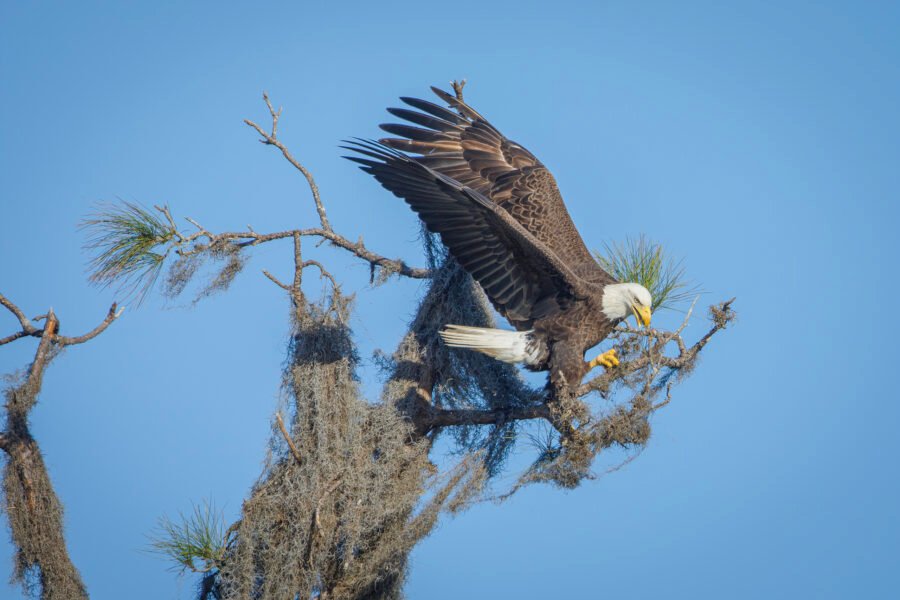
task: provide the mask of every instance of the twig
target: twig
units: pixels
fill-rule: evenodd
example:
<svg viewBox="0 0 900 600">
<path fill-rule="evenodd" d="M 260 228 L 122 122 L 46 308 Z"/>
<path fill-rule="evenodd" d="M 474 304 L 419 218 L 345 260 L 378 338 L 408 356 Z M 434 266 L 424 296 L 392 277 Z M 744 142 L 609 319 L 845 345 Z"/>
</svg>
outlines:
<svg viewBox="0 0 900 600">
<path fill-rule="evenodd" d="M 294 276 L 292 285 L 288 285 L 282 282 L 269 272 L 263 269 L 263 274 L 274 283 L 289 293 L 292 297 L 296 305 L 300 306 L 303 300 L 302 283 L 302 270 L 309 267 L 315 267 L 319 269 L 321 276 L 329 279 L 332 285 L 335 289 L 339 289 L 339 285 L 333 275 L 330 274 L 320 262 L 313 260 L 303 260 L 301 249 L 301 237 L 299 232 L 295 231 L 293 236 L 294 240 Z"/>
<path fill-rule="evenodd" d="M 34 335 L 24 330 L 19 331 L 14 333 L 0 339 L 0 346 L 11 342 L 23 337 Z"/>
<path fill-rule="evenodd" d="M 285 284 L 276 278 L 276 277 L 266 270 L 263 270 L 262 273 L 269 279 L 278 286 L 286 291 L 290 293 L 291 291 L 291 287 Z"/>
<path fill-rule="evenodd" d="M 669 404 L 671 400 L 671 390 L 673 382 L 669 381 L 666 386 L 666 398 L 662 401 L 651 407 L 651 413 Z"/>
<path fill-rule="evenodd" d="M 723 329 L 729 323 L 730 306 L 734 299 L 722 303 L 717 308 L 726 315 L 721 322 L 714 322 L 713 327 L 693 345 L 689 347 L 685 345 L 680 335 L 691 316 L 693 308 L 686 315 L 681 325 L 676 331 L 665 333 L 654 330 L 634 329 L 623 327 L 616 328 L 616 332 L 658 338 L 657 344 L 652 344 L 648 353 L 631 361 L 621 363 L 616 369 L 604 372 L 578 387 L 577 396 L 582 397 L 596 390 L 602 394 L 607 393 L 614 382 L 650 365 L 657 371 L 663 367 L 678 371 L 691 364 L 695 358 L 714 334 Z M 677 358 L 663 355 L 664 348 L 671 341 L 675 341 L 679 350 Z"/>
<path fill-rule="evenodd" d="M 64 346 L 81 344 L 90 340 L 96 337 L 108 328 L 109 325 L 119 317 L 120 317 L 124 310 L 124 306 L 117 310 L 117 304 L 113 303 L 110 308 L 105 319 L 92 330 L 85 334 L 76 337 L 58 336 L 55 341 Z"/>
<path fill-rule="evenodd" d="M 290 436 L 286 428 L 283 420 L 279 412 L 276 412 L 276 421 L 281 432 L 284 438 L 287 443 L 292 454 L 300 466 L 303 463 L 301 455 Z"/>
<path fill-rule="evenodd" d="M 288 162 L 298 170 L 307 181 L 320 222 L 320 228 L 297 230 L 264 236 L 251 231 L 244 234 L 220 234 L 215 238 L 220 239 L 232 237 L 247 239 L 247 245 L 252 245 L 280 237 L 305 236 L 314 236 L 322 238 L 343 249 L 349 251 L 368 262 L 373 266 L 378 266 L 411 278 L 426 278 L 430 276 L 429 269 L 411 268 L 400 260 L 388 259 L 365 248 L 361 240 L 355 243 L 335 232 L 330 223 L 319 189 L 311 172 L 300 163 L 277 137 L 277 128 L 282 109 L 275 110 L 267 94 L 263 93 L 263 97 L 272 120 L 271 131 L 267 132 L 258 124 L 248 119 L 243 120 L 263 138 L 259 142 L 278 148 Z M 459 86 L 460 92 L 465 82 L 463 81 Z"/>
<path fill-rule="evenodd" d="M 74 337 L 59 335 L 55 329 L 58 323 L 52 309 L 45 315 L 34 317 L 34 321 L 47 320 L 43 328 L 37 328 L 33 326 L 30 320 L 25 317 L 23 311 L 5 297 L 0 294 L 0 303 L 17 316 L 22 327 L 19 331 L 0 339 L 0 346 L 24 337 L 39 337 L 43 339 L 52 319 L 54 323 L 54 329 L 50 334 L 50 341 L 54 344 L 61 346 L 66 346 L 84 343 L 96 337 L 123 313 L 124 307 L 117 309 L 117 303 L 112 304 L 104 320 L 93 329 L 85 334 Z"/>
<path fill-rule="evenodd" d="M 279 107 L 278 112 L 275 111 L 271 102 L 267 94 L 267 92 L 263 92 L 263 98 L 268 108 L 273 121 L 271 134 L 274 139 L 277 135 L 277 131 L 278 121 L 282 112 L 283 107 Z"/>
<path fill-rule="evenodd" d="M 178 230 L 174 220 L 167 205 L 163 205 L 162 207 L 158 205 L 154 205 L 154 208 L 165 216 L 170 226 L 172 234 L 181 242 L 186 240 Z"/>
<path fill-rule="evenodd" d="M 321 528 L 320 513 L 322 502 L 337 488 L 341 481 L 342 473 L 339 473 L 332 481 L 328 488 L 322 494 L 316 502 L 316 506 L 310 520 L 310 533 L 308 537 L 304 555 L 303 563 L 311 567 L 311 558 L 314 540 L 321 535 Z"/>
<path fill-rule="evenodd" d="M 329 486 L 318 499 L 314 513 L 314 521 L 316 528 L 316 533 L 320 533 L 321 527 L 321 523 L 319 517 L 322 502 L 335 491 L 340 484 L 343 473 L 341 473 L 334 478 Z"/>
<path fill-rule="evenodd" d="M 722 314 L 721 319 L 722 319 L 721 323 L 717 322 L 715 327 L 708 332 L 696 343 L 692 349 L 697 352 L 703 348 L 712 336 L 717 331 L 724 328 L 733 318 L 733 313 L 731 310 L 731 304 L 737 299 L 734 297 L 722 303 L 717 307 L 711 307 L 711 311 L 716 309 Z"/>
<path fill-rule="evenodd" d="M 310 228 L 289 230 L 264 234 L 249 230 L 245 232 L 226 232 L 215 234 L 208 231 L 193 219 L 187 218 L 200 231 L 185 238 L 185 242 L 193 242 L 199 237 L 206 237 L 210 244 L 229 242 L 240 248 L 253 246 L 281 239 L 292 238 L 296 235 L 303 237 L 317 237 L 353 254 L 374 266 L 384 268 L 403 276 L 419 279 L 425 279 L 431 277 L 431 271 L 425 268 L 411 267 L 399 259 L 389 259 L 366 248 L 362 241 L 352 242 L 347 238 L 331 230 L 320 228 Z M 183 256 L 190 256 L 198 251 L 193 249 L 182 249 L 178 252 Z M 205 245 L 200 249 L 206 249 Z"/>
<path fill-rule="evenodd" d="M 29 320 L 21 310 L 4 296 L 0 293 L 0 303 L 16 316 L 23 330 L 26 331 L 30 329 L 34 329 Z"/>
<path fill-rule="evenodd" d="M 262 95 L 272 118 L 272 128 L 270 133 L 266 133 L 259 125 L 248 119 L 243 120 L 247 125 L 255 129 L 262 137 L 261 143 L 274 146 L 280 150 L 285 158 L 303 175 L 309 186 L 322 227 L 327 230 L 331 231 L 331 226 L 321 199 L 319 189 L 310 171 L 305 168 L 277 138 L 277 127 L 281 109 L 275 111 L 266 93 Z"/>
<path fill-rule="evenodd" d="M 314 266 L 318 268 L 322 277 L 329 279 L 331 283 L 334 288 L 339 288 L 339 285 L 333 275 L 325 269 L 323 265 L 317 261 L 313 260 L 308 260 L 303 262 L 303 268 Z"/>
<path fill-rule="evenodd" d="M 696 304 L 700 297 L 699 295 L 694 298 L 680 326 L 676 329 L 674 333 L 676 337 L 680 336 L 680 335 L 686 327 L 690 319 Z"/>
<path fill-rule="evenodd" d="M 456 99 L 463 103 L 464 99 L 463 94 L 463 89 L 467 82 L 466 78 L 461 80 L 454 80 L 450 83 L 454 92 Z"/>
</svg>

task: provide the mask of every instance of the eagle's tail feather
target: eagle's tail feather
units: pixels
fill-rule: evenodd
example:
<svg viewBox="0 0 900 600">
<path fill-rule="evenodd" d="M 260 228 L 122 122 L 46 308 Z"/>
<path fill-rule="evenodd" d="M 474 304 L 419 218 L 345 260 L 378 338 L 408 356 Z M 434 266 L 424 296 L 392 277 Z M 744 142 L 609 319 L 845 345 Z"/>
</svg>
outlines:
<svg viewBox="0 0 900 600">
<path fill-rule="evenodd" d="M 533 351 L 530 343 L 531 330 L 523 332 L 449 324 L 439 333 L 447 346 L 461 348 L 468 348 L 485 354 L 501 361 L 510 363 L 529 362 L 532 358 Z"/>
</svg>

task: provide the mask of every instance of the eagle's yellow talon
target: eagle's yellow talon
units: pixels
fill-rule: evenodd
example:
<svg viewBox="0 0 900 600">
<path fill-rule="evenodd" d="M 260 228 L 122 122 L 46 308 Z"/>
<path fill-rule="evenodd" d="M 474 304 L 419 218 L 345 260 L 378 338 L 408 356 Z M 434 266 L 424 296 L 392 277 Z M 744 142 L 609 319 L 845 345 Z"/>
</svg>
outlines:
<svg viewBox="0 0 900 600">
<path fill-rule="evenodd" d="M 590 364 L 591 368 L 601 365 L 608 369 L 620 365 L 615 348 L 608 351 L 597 356 Z"/>
</svg>

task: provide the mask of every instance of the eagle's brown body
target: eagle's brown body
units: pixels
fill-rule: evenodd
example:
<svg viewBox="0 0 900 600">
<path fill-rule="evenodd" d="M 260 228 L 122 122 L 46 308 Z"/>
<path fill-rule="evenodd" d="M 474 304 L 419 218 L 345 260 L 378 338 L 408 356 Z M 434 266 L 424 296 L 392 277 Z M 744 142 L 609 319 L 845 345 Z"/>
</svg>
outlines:
<svg viewBox="0 0 900 600">
<path fill-rule="evenodd" d="M 351 149 L 368 158 L 353 157 L 388 190 L 405 199 L 423 220 L 429 230 L 439 234 L 452 255 L 478 281 L 497 310 L 519 331 L 530 331 L 540 357 L 526 366 L 535 370 L 549 370 L 552 382 L 577 385 L 589 367 L 583 360 L 585 351 L 603 340 L 616 324 L 605 316 L 602 305 L 603 288 L 617 281 L 599 266 L 586 247 L 567 210 L 552 174 L 528 150 L 504 137 L 489 122 L 463 102 L 436 88 L 431 89 L 456 112 L 423 100 L 402 97 L 402 101 L 420 111 L 392 108 L 388 112 L 421 127 L 397 124 L 382 125 L 382 129 L 397 136 L 375 143 L 356 143 Z"/>
</svg>

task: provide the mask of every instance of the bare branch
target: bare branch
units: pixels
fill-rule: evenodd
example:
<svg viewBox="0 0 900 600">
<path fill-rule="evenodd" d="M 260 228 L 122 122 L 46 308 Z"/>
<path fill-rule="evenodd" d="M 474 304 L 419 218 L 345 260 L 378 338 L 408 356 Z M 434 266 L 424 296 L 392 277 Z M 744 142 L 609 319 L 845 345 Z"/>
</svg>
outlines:
<svg viewBox="0 0 900 600">
<path fill-rule="evenodd" d="M 310 171 L 305 168 L 277 138 L 277 127 L 281 109 L 275 111 L 266 93 L 264 93 L 263 97 L 272 118 L 272 128 L 270 133 L 266 133 L 259 125 L 248 119 L 243 120 L 247 125 L 255 129 L 262 137 L 261 143 L 274 146 L 280 150 L 285 158 L 303 175 L 309 186 L 322 227 L 327 230 L 331 231 L 331 226 L 321 199 L 319 189 Z"/>
<path fill-rule="evenodd" d="M 283 109 L 281 106 L 276 112 L 266 92 L 263 92 L 263 98 L 271 115 L 273 120 L 271 134 L 274 139 L 277 135 L 277 130 L 278 120 L 280 116 Z"/>
<path fill-rule="evenodd" d="M 307 260 L 302 263 L 304 268 L 314 266 L 318 268 L 322 277 L 329 279 L 333 287 L 338 288 L 339 285 L 333 275 L 325 269 L 323 265 L 317 261 L 313 260 Z"/>
<path fill-rule="evenodd" d="M 664 400 L 652 406 L 651 411 L 655 411 L 669 404 L 671 400 L 671 390 L 673 383 L 672 381 L 669 381 L 666 386 L 666 396 Z"/>
<path fill-rule="evenodd" d="M 674 331 L 676 337 L 680 335 L 686 327 L 692 315 L 693 311 L 700 297 L 699 295 L 695 297 L 690 306 L 681 325 Z"/>
<path fill-rule="evenodd" d="M 288 285 L 282 282 L 269 272 L 263 269 L 263 274 L 274 283 L 289 293 L 292 297 L 295 303 L 299 306 L 303 300 L 303 294 L 301 286 L 302 282 L 302 272 L 305 268 L 312 267 L 318 268 L 322 277 L 327 278 L 335 289 L 339 288 L 337 281 L 331 273 L 327 271 L 323 265 L 319 262 L 314 260 L 303 260 L 301 249 L 301 235 L 299 231 L 293 231 L 294 247 L 294 276 L 292 284 Z"/>
<path fill-rule="evenodd" d="M 396 275 L 421 279 L 431 277 L 430 269 L 411 267 L 402 260 L 389 258 L 369 250 L 360 239 L 355 242 L 334 231 L 328 218 L 320 192 L 313 176 L 277 137 L 281 109 L 276 110 L 265 92 L 263 98 L 271 118 L 271 128 L 268 132 L 254 121 L 244 121 L 262 137 L 261 142 L 277 147 L 283 155 L 306 179 L 319 219 L 319 227 L 258 234 L 249 225 L 246 231 L 213 233 L 191 218 L 186 220 L 197 228 L 192 234 L 183 234 L 177 229 L 173 215 L 166 205 L 154 207 L 162 216 L 158 218 L 137 206 L 128 204 L 121 210 L 110 209 L 85 222 L 84 227 L 97 234 L 86 247 L 98 252 L 92 263 L 98 268 L 91 278 L 106 285 L 115 280 L 141 290 L 141 297 L 153 284 L 172 251 L 182 259 L 210 252 L 219 257 L 224 250 L 230 252 L 280 239 L 293 238 L 295 250 L 295 267 L 292 297 L 300 299 L 300 283 L 303 267 L 314 266 L 336 286 L 336 279 L 318 262 L 304 262 L 299 259 L 301 237 L 317 237 L 368 262 L 372 271 L 379 267 L 384 275 Z M 0 340 L 0 345 L 28 335 L 39 335 L 38 330 L 29 330 L 23 326 L 23 330 Z M 187 282 L 183 276 L 179 292 Z M 281 285 L 270 273 L 267 277 Z"/>
<path fill-rule="evenodd" d="M 35 334 L 27 332 L 23 330 L 14 333 L 0 339 L 0 346 L 11 342 L 21 338 L 29 336 Z"/>
<path fill-rule="evenodd" d="M 298 464 L 302 464 L 303 461 L 300 453 L 289 434 L 282 418 L 280 412 L 276 412 L 275 418 L 278 426 L 291 452 Z"/>
<path fill-rule="evenodd" d="M 388 259 L 367 249 L 361 240 L 355 243 L 344 237 L 331 231 L 319 229 L 300 230 L 301 235 L 312 235 L 324 238 L 336 246 L 349 251 L 372 265 L 389 269 L 397 274 L 412 278 L 425 279 L 431 277 L 430 269 L 410 267 L 404 261 L 397 259 Z"/>
<path fill-rule="evenodd" d="M 253 245 L 281 237 L 293 236 L 297 233 L 302 236 L 314 236 L 323 238 L 335 245 L 354 254 L 370 263 L 370 265 L 388 269 L 401 275 L 414 278 L 427 278 L 430 274 L 429 270 L 410 267 L 400 260 L 388 259 L 365 248 L 361 240 L 355 243 L 334 231 L 327 216 L 326 210 L 317 185 L 311 172 L 300 163 L 277 137 L 277 127 L 282 109 L 275 110 L 266 93 L 264 93 L 263 98 L 269 111 L 272 122 L 271 132 L 267 132 L 258 124 L 248 119 L 243 120 L 262 137 L 261 142 L 278 148 L 289 163 L 302 173 L 308 184 L 320 222 L 321 227 L 261 236 L 251 231 L 245 234 L 218 234 L 217 239 L 242 237 L 247 245 Z M 459 87 L 461 92 L 463 82 Z"/>
<path fill-rule="evenodd" d="M 734 297 L 729 300 L 724 302 L 717 306 L 709 307 L 715 322 L 715 327 L 705 334 L 692 348 L 695 353 L 700 351 L 714 334 L 721 329 L 724 329 L 734 318 L 734 314 L 731 308 L 731 304 L 737 299 Z"/>
<path fill-rule="evenodd" d="M 16 316 L 23 330 L 26 331 L 33 328 L 29 320 L 19 308 L 0 293 L 0 303 Z"/>
<path fill-rule="evenodd" d="M 681 334 L 692 314 L 693 305 L 679 328 L 672 332 L 662 332 L 650 329 L 633 329 L 626 327 L 618 327 L 616 332 L 658 339 L 657 342 L 651 345 L 649 352 L 631 361 L 624 362 L 614 369 L 608 370 L 585 383 L 578 388 L 577 396 L 582 397 L 594 391 L 606 394 L 614 382 L 648 366 L 665 367 L 674 370 L 679 370 L 691 365 L 699 353 L 716 333 L 725 328 L 733 318 L 733 313 L 730 308 L 735 299 L 732 299 L 710 308 L 714 315 L 714 323 L 709 331 L 690 347 L 685 346 Z M 679 352 L 678 357 L 670 357 L 662 354 L 666 345 L 672 341 L 676 342 Z"/>
<path fill-rule="evenodd" d="M 321 238 L 340 248 L 348 251 L 372 265 L 409 278 L 424 279 L 431 277 L 431 271 L 425 268 L 411 267 L 399 259 L 390 259 L 369 250 L 362 241 L 353 242 L 332 230 L 320 228 L 312 228 L 289 230 L 264 234 L 249 230 L 245 232 L 226 232 L 215 234 L 208 231 L 193 219 L 187 219 L 200 230 L 195 234 L 186 238 L 184 242 L 192 242 L 199 237 L 205 237 L 212 243 L 230 242 L 241 248 L 253 246 L 281 239 L 292 238 L 296 235 L 303 237 L 316 237 Z M 197 253 L 198 250 L 187 248 L 179 251 L 182 256 L 188 256 Z"/>
<path fill-rule="evenodd" d="M 485 410 L 469 410 L 465 409 L 437 410 L 432 412 L 426 426 L 428 430 L 449 426 L 466 425 L 495 425 L 500 423 L 518 420 L 543 419 L 550 420 L 550 410 L 546 404 L 521 407 L 514 407 L 507 409 Z"/>
<path fill-rule="evenodd" d="M 279 280 L 267 270 L 262 270 L 263 274 L 270 280 L 278 286 L 289 293 L 291 292 L 291 287 L 285 284 Z"/>
<path fill-rule="evenodd" d="M 466 78 L 461 80 L 452 80 L 451 85 L 453 90 L 456 98 L 460 101 L 464 101 L 463 93 L 463 89 L 467 82 Z"/>
<path fill-rule="evenodd" d="M 29 389 L 34 390 L 32 395 L 36 396 L 40 388 L 42 381 L 44 369 L 48 362 L 50 350 L 53 340 L 54 335 L 58 327 L 58 321 L 51 308 L 47 315 L 47 320 L 42 333 L 40 342 L 33 361 L 29 370 L 28 381 Z"/>
<path fill-rule="evenodd" d="M 294 262 L 294 277 L 292 287 L 293 294 L 298 301 L 302 296 L 302 292 L 301 288 L 302 280 L 302 273 L 304 265 L 302 260 L 301 239 L 300 233 L 295 231 L 293 234 Z"/>
<path fill-rule="evenodd" d="M 170 226 L 172 234 L 176 237 L 178 241 L 183 242 L 185 239 L 183 235 L 178 231 L 177 226 L 173 218 L 167 205 L 161 207 L 158 205 L 154 205 L 154 208 L 165 216 Z"/>
<path fill-rule="evenodd" d="M 338 247 L 348 251 L 375 266 L 388 269 L 406 277 L 424 279 L 430 277 L 431 273 L 430 269 L 411 267 L 399 259 L 390 259 L 371 251 L 366 248 L 362 241 L 352 242 L 347 238 L 331 230 L 320 228 L 309 228 L 305 229 L 292 230 L 266 234 L 260 234 L 252 231 L 244 232 L 228 232 L 217 234 L 213 234 L 203 231 L 214 241 L 235 241 L 238 246 L 253 246 L 279 239 L 292 238 L 296 235 L 303 237 L 320 237 Z"/>
<path fill-rule="evenodd" d="M 16 316 L 22 328 L 21 330 L 0 339 L 0 346 L 11 342 L 26 336 L 34 336 L 38 337 L 42 335 L 43 331 L 33 326 L 31 322 L 25 315 L 21 309 L 0 293 L 0 303 Z"/>
<path fill-rule="evenodd" d="M 120 317 L 124 310 L 124 306 L 117 310 L 117 304 L 113 302 L 104 320 L 90 331 L 80 336 L 71 337 L 63 336 L 57 336 L 55 341 L 64 346 L 81 344 L 90 340 L 96 337 L 108 328 L 109 325 L 119 317 Z"/>
</svg>

